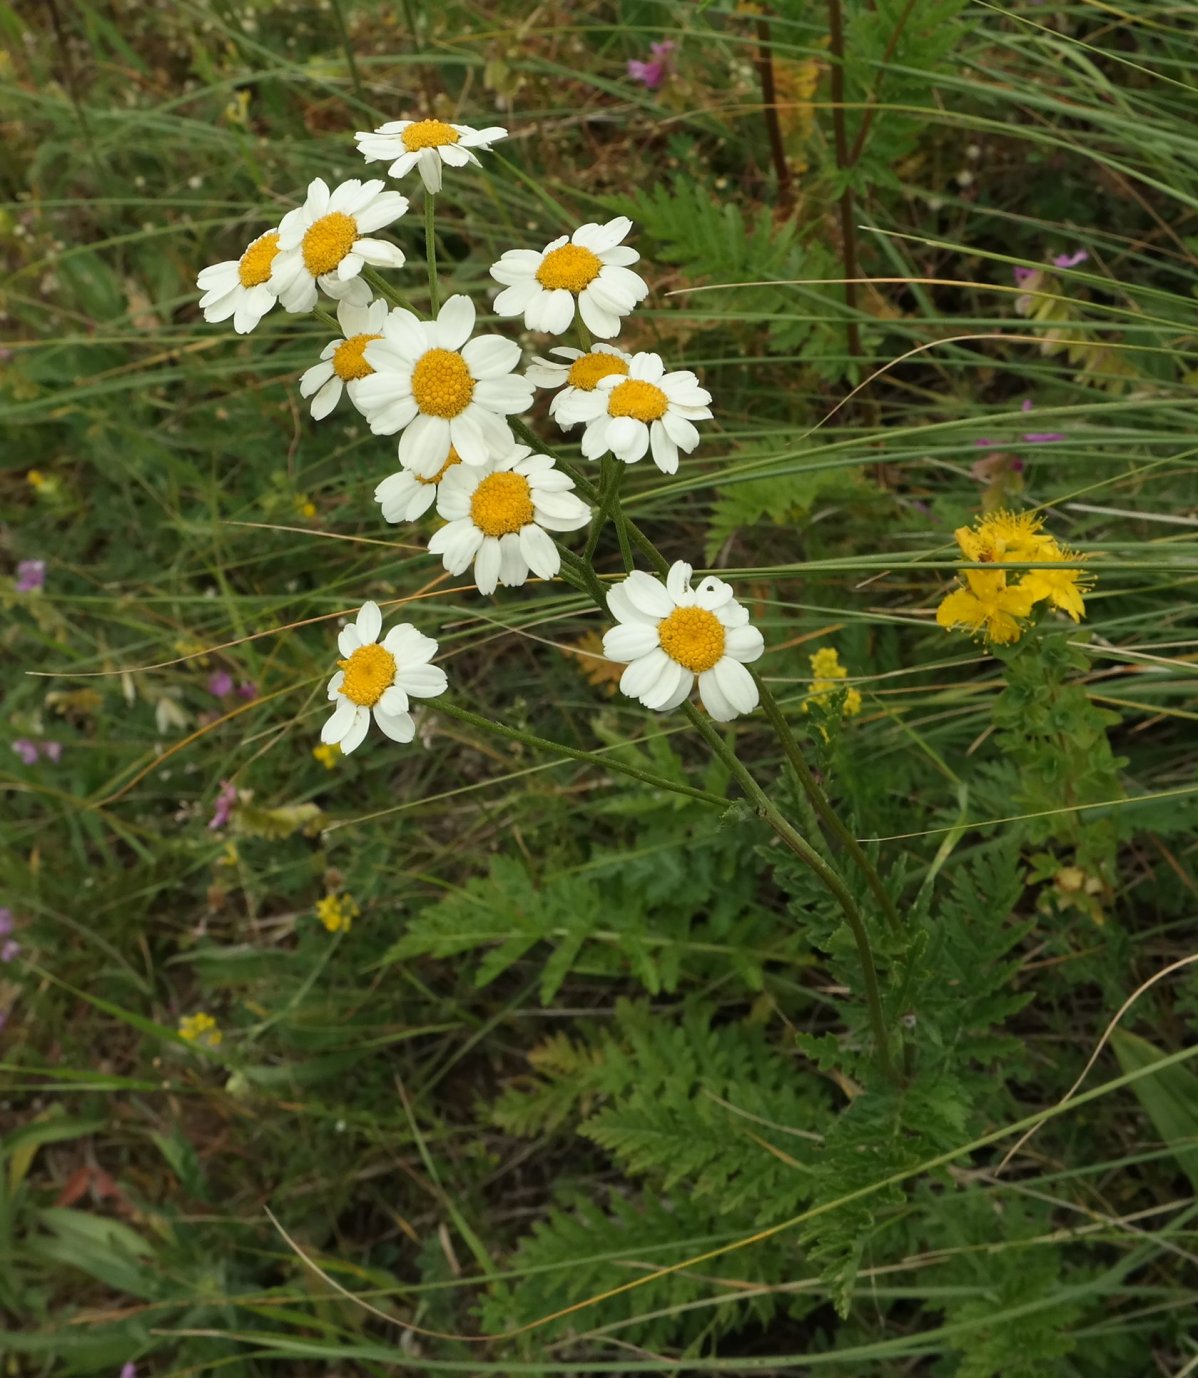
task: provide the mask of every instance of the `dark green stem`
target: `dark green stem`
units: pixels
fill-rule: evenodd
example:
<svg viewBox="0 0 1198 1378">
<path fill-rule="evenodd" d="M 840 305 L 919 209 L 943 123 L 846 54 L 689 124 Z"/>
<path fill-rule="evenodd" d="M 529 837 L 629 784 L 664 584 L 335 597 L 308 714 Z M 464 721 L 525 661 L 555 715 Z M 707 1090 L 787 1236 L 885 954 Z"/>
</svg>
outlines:
<svg viewBox="0 0 1198 1378">
<path fill-rule="evenodd" d="M 385 300 L 393 306 L 399 306 L 418 316 L 422 315 L 409 300 L 395 290 L 381 275 L 378 271 L 370 267 L 363 268 L 362 275 L 370 286 Z"/>
<path fill-rule="evenodd" d="M 776 699 L 757 671 L 750 669 L 758 686 L 762 707 L 804 792 L 822 821 L 836 837 L 858 867 L 875 897 L 892 932 L 897 935 L 902 932 L 902 924 L 893 900 L 879 874 L 852 833 L 839 817 L 811 771 Z"/>
</svg>

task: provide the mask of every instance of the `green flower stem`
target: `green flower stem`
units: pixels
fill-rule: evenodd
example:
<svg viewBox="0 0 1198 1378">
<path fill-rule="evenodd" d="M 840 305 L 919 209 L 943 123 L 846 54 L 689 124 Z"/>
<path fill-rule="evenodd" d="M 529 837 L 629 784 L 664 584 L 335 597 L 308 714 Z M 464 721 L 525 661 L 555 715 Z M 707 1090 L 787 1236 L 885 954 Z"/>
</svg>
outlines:
<svg viewBox="0 0 1198 1378">
<path fill-rule="evenodd" d="M 613 516 L 613 509 L 620 506 L 618 496 L 625 466 L 611 456 L 605 456 L 601 462 L 601 481 L 599 505 L 595 512 L 582 559 L 589 564 L 593 556 L 604 524 L 609 517 Z M 626 530 L 621 543 L 622 554 L 628 540 Z M 631 569 L 631 550 L 625 560 L 626 568 Z"/>
<path fill-rule="evenodd" d="M 401 307 L 418 316 L 423 314 L 416 309 L 409 300 L 395 290 L 381 275 L 378 271 L 371 267 L 364 267 L 362 275 L 373 289 L 391 305 Z"/>
<path fill-rule="evenodd" d="M 793 827 L 780 812 L 715 727 L 689 702 L 683 705 L 688 719 L 741 785 L 758 815 L 768 824 L 784 844 L 814 872 L 840 905 L 855 942 L 862 971 L 865 998 L 880 1068 L 887 1079 L 896 1080 L 896 1072 L 891 1056 L 875 967 L 866 929 L 858 908 L 839 874 Z"/>
<path fill-rule="evenodd" d="M 439 310 L 439 301 L 434 222 L 435 208 L 435 195 L 426 192 L 424 199 L 426 263 L 427 267 L 431 316 L 435 317 Z"/>
<path fill-rule="evenodd" d="M 839 841 L 858 867 L 872 892 L 891 931 L 896 935 L 902 933 L 902 923 L 893 900 L 879 874 L 858 842 L 833 808 L 811 771 L 776 699 L 757 671 L 751 668 L 750 672 L 758 686 L 762 707 L 803 790 L 819 817 Z"/>
<path fill-rule="evenodd" d="M 579 557 L 559 541 L 556 542 L 562 558 L 562 576 L 576 588 L 590 596 L 602 609 L 606 610 L 606 593 L 589 562 Z"/>
<path fill-rule="evenodd" d="M 532 748 L 572 759 L 583 761 L 628 776 L 652 787 L 687 796 L 723 809 L 729 808 L 729 800 L 721 795 L 670 780 L 595 752 L 572 748 L 486 718 L 480 715 L 439 699 L 427 703 L 428 708 L 492 734 L 507 738 Z"/>
<path fill-rule="evenodd" d="M 330 327 L 339 335 L 341 331 L 341 326 L 334 315 L 317 305 L 313 312 L 317 319 Z"/>
<path fill-rule="evenodd" d="M 577 308 L 576 302 L 576 327 L 581 348 L 584 352 L 588 352 L 592 349 L 593 343 L 592 337 L 588 328 L 582 318 L 581 313 Z"/>
</svg>

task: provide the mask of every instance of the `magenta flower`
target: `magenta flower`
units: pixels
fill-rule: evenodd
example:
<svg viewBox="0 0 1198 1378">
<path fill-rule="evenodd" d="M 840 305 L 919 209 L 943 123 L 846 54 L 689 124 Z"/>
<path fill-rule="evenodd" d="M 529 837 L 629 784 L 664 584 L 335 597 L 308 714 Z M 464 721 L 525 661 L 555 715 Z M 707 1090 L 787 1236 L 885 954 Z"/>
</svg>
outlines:
<svg viewBox="0 0 1198 1378">
<path fill-rule="evenodd" d="M 236 787 L 229 781 L 222 781 L 220 790 L 215 801 L 213 816 L 208 825 L 209 830 L 218 830 L 227 826 L 237 801 L 238 796 Z"/>
<path fill-rule="evenodd" d="M 62 744 L 55 741 L 43 741 L 40 745 L 40 751 L 43 757 L 49 760 L 52 764 L 56 764 L 60 761 L 63 749 Z"/>
<path fill-rule="evenodd" d="M 215 698 L 222 699 L 233 691 L 234 683 L 232 677 L 227 671 L 219 670 L 211 675 L 208 681 L 208 690 Z"/>
<path fill-rule="evenodd" d="M 24 560 L 18 563 L 15 590 L 23 593 L 37 591 L 43 588 L 45 582 L 46 562 L 42 560 Z"/>
<path fill-rule="evenodd" d="M 1071 253 L 1055 255 L 1051 260 L 1054 267 L 1065 269 L 1073 268 L 1087 261 L 1089 257 L 1088 252 L 1083 249 L 1078 249 Z"/>
<path fill-rule="evenodd" d="M 1013 273 L 1015 284 L 1020 287 L 1027 285 L 1031 280 L 1039 275 L 1040 270 L 1017 265 L 1013 267 Z"/>
<path fill-rule="evenodd" d="M 119 1378 L 136 1378 L 136 1365 L 132 1362 L 127 1362 L 121 1367 Z"/>
<path fill-rule="evenodd" d="M 664 40 L 650 44 L 651 59 L 647 62 L 634 59 L 627 61 L 627 74 L 630 78 L 643 84 L 647 89 L 655 91 L 660 88 L 668 74 L 671 56 L 678 44 L 671 40 Z"/>
<path fill-rule="evenodd" d="M 21 946 L 16 940 L 9 938 L 0 947 L 0 963 L 9 963 L 17 957 L 21 950 Z"/>
<path fill-rule="evenodd" d="M 14 740 L 11 745 L 13 750 L 25 765 L 34 765 L 38 758 L 38 752 L 37 745 L 29 739 L 21 738 Z"/>
<path fill-rule="evenodd" d="M 1032 432 L 1021 435 L 1020 440 L 1025 443 L 1052 443 L 1066 440 L 1067 436 L 1063 433 L 1047 432 Z M 975 441 L 976 446 L 983 448 L 992 448 L 1007 442 L 984 438 Z M 1025 398 L 1021 405 L 1021 410 L 1026 413 L 1031 411 L 1033 405 L 1030 398 Z"/>
<path fill-rule="evenodd" d="M 239 697 L 245 700 L 254 700 L 258 695 L 258 688 L 256 684 L 250 681 L 241 681 L 237 687 L 237 693 Z"/>
</svg>

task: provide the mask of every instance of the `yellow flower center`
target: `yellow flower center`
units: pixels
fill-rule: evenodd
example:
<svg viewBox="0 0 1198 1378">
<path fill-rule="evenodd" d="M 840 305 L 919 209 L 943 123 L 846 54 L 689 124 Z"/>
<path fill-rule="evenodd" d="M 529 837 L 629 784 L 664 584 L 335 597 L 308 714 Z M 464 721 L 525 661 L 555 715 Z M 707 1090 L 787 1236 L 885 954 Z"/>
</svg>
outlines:
<svg viewBox="0 0 1198 1378">
<path fill-rule="evenodd" d="M 601 379 L 614 375 L 627 375 L 629 366 L 623 359 L 603 352 L 585 354 L 572 364 L 567 375 L 567 384 L 580 389 L 589 391 L 594 390 Z"/>
<path fill-rule="evenodd" d="M 487 537 L 498 537 L 519 532 L 524 526 L 533 521 L 534 511 L 530 485 L 524 476 L 509 470 L 488 475 L 480 482 L 471 499 L 471 514 L 473 522 Z"/>
<path fill-rule="evenodd" d="M 668 398 L 661 388 L 651 383 L 631 379 L 616 386 L 612 391 L 608 405 L 609 415 L 613 417 L 629 416 L 646 423 L 659 420 L 668 410 Z"/>
<path fill-rule="evenodd" d="M 724 655 L 725 630 L 713 612 L 696 606 L 690 606 L 677 609 L 659 623 L 658 632 L 661 645 L 670 658 L 697 674 L 712 669 Z"/>
<path fill-rule="evenodd" d="M 341 212 L 332 212 L 317 220 L 305 233 L 302 243 L 302 253 L 305 266 L 311 276 L 318 277 L 332 272 L 350 251 L 358 235 L 358 227 L 355 218 Z"/>
<path fill-rule="evenodd" d="M 597 277 L 602 267 L 602 263 L 598 256 L 590 250 L 578 245 L 568 243 L 545 255 L 535 275 L 538 282 L 548 290 L 564 289 L 574 293 L 580 293 Z"/>
<path fill-rule="evenodd" d="M 447 458 L 439 470 L 432 477 L 423 477 L 417 474 L 413 475 L 417 482 L 423 485 L 438 485 L 449 469 L 462 462 L 454 446 L 450 446 Z"/>
<path fill-rule="evenodd" d="M 459 352 L 435 348 L 425 352 L 417 362 L 412 373 L 412 394 L 422 413 L 448 419 L 457 416 L 465 410 L 472 398 L 475 384 L 467 365 Z"/>
<path fill-rule="evenodd" d="M 269 279 L 274 259 L 278 251 L 279 233 L 273 230 L 262 235 L 247 248 L 239 260 L 238 275 L 242 287 L 249 288 L 260 285 Z"/>
<path fill-rule="evenodd" d="M 374 370 L 364 357 L 364 350 L 367 344 L 383 337 L 378 334 L 363 333 L 347 338 L 337 346 L 332 359 L 335 374 L 345 382 L 361 379 L 373 374 Z"/>
<path fill-rule="evenodd" d="M 373 707 L 392 683 L 396 672 L 396 660 L 381 644 L 371 643 L 356 649 L 349 658 L 338 661 L 338 665 L 345 673 L 340 693 L 359 706 Z"/>
<path fill-rule="evenodd" d="M 402 131 L 401 139 L 408 152 L 416 152 L 425 148 L 458 143 L 461 136 L 452 126 L 439 120 L 430 118 L 412 123 Z"/>
</svg>

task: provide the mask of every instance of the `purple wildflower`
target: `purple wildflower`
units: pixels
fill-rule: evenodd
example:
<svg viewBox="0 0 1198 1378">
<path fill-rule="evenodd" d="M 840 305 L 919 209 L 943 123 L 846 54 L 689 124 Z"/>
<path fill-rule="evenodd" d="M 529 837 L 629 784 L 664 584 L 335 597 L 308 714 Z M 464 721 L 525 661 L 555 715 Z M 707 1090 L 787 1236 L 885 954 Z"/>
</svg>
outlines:
<svg viewBox="0 0 1198 1378">
<path fill-rule="evenodd" d="M 40 751 L 43 757 L 47 759 L 53 764 L 57 764 L 61 757 L 63 749 L 62 744 L 56 741 L 43 741 L 40 745 Z"/>
<path fill-rule="evenodd" d="M 227 826 L 238 797 L 237 788 L 229 781 L 222 781 L 220 790 L 215 801 L 213 816 L 208 825 L 209 830 L 218 830 Z"/>
<path fill-rule="evenodd" d="M 241 681 L 237 687 L 237 693 L 239 697 L 245 700 L 254 700 L 258 695 L 258 688 L 256 684 L 250 681 Z"/>
<path fill-rule="evenodd" d="M 1066 440 L 1067 436 L 1063 433 L 1047 432 L 1029 432 L 1022 435 L 1019 439 L 1025 443 L 1053 443 Z M 982 438 L 975 441 L 975 445 L 980 448 L 992 448 L 1005 443 L 1009 443 L 986 438 Z M 1021 411 L 1030 413 L 1033 405 L 1030 398 L 1025 398 L 1021 404 Z"/>
<path fill-rule="evenodd" d="M 9 963 L 18 956 L 21 950 L 21 946 L 16 940 L 9 938 L 0 947 L 0 963 Z"/>
<path fill-rule="evenodd" d="M 15 590 L 24 593 L 37 591 L 43 588 L 45 581 L 46 561 L 33 559 L 18 562 Z"/>
<path fill-rule="evenodd" d="M 1089 257 L 1088 252 L 1083 249 L 1077 249 L 1072 253 L 1055 255 L 1051 261 L 1054 267 L 1064 269 L 1069 269 L 1087 261 Z"/>
<path fill-rule="evenodd" d="M 647 89 L 655 91 L 660 88 L 668 74 L 670 59 L 677 46 L 673 40 L 664 40 L 650 44 L 651 59 L 647 62 L 632 59 L 627 62 L 627 75 L 635 81 L 642 83 Z"/>
<path fill-rule="evenodd" d="M 208 681 L 208 690 L 215 698 L 222 699 L 233 691 L 234 683 L 232 677 L 227 671 L 219 670 L 211 675 Z"/>
<path fill-rule="evenodd" d="M 0 936 L 4 936 L 9 934 L 13 931 L 14 923 L 12 911 L 7 907 L 0 907 Z"/>
<path fill-rule="evenodd" d="M 37 745 L 29 739 L 21 738 L 12 741 L 12 749 L 26 766 L 35 764 L 38 758 L 38 752 Z"/>
<path fill-rule="evenodd" d="M 1034 277 L 1038 276 L 1040 270 L 1016 265 L 1013 269 L 1013 273 L 1015 284 L 1020 287 L 1027 285 Z"/>
<path fill-rule="evenodd" d="M 136 1378 L 136 1365 L 131 1361 L 126 1363 L 121 1367 L 119 1378 Z"/>
</svg>

